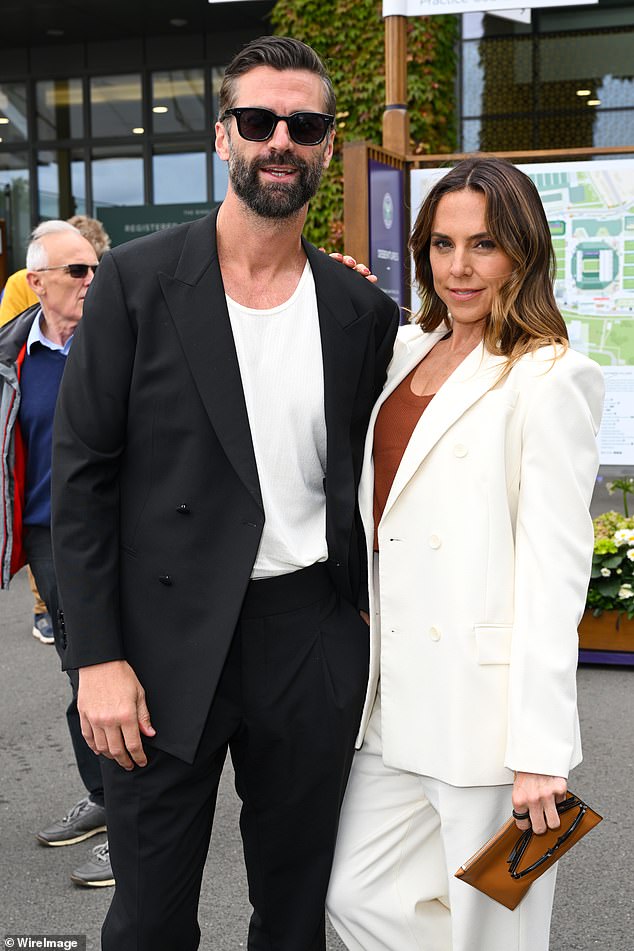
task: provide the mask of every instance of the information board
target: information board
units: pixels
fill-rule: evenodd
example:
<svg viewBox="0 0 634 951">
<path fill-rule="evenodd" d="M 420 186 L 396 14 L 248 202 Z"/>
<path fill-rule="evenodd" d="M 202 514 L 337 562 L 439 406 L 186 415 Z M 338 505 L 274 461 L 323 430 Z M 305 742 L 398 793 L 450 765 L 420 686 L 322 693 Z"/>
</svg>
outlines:
<svg viewBox="0 0 634 951">
<path fill-rule="evenodd" d="M 370 251 L 370 265 L 372 272 L 378 277 L 378 286 L 402 308 L 404 301 L 404 226 L 403 189 L 403 171 L 374 160 L 369 160 Z"/>
<path fill-rule="evenodd" d="M 100 206 L 96 208 L 95 215 L 103 224 L 110 237 L 113 248 L 130 240 L 161 230 L 202 217 L 207 214 L 218 203 L 190 203 L 184 204 L 150 205 L 136 206 Z"/>
</svg>

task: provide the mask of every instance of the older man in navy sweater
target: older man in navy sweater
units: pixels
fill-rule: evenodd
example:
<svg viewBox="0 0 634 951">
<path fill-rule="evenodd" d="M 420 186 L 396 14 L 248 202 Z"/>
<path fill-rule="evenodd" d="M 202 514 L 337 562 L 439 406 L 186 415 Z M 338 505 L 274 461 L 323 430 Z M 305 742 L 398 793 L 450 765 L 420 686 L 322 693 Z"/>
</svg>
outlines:
<svg viewBox="0 0 634 951">
<path fill-rule="evenodd" d="M 50 614 L 59 651 L 58 597 L 51 545 L 51 484 L 52 426 L 59 388 L 76 326 L 82 316 L 84 299 L 98 262 L 93 246 L 71 225 L 62 221 L 49 221 L 36 228 L 27 251 L 27 280 L 39 301 L 0 329 L 0 444 L 5 448 L 6 460 L 1 472 L 11 475 L 2 486 L 5 508 L 11 516 L 1 528 L 2 586 L 6 587 L 11 576 L 27 561 Z M 73 696 L 66 714 L 79 773 L 89 793 L 62 818 L 36 835 L 44 846 L 72 845 L 106 829 L 100 763 L 83 740 L 76 705 L 76 685 L 71 677 Z M 86 875 L 80 868 L 72 877 L 80 884 L 113 884 L 107 849 L 99 862 L 92 858 Z"/>
</svg>

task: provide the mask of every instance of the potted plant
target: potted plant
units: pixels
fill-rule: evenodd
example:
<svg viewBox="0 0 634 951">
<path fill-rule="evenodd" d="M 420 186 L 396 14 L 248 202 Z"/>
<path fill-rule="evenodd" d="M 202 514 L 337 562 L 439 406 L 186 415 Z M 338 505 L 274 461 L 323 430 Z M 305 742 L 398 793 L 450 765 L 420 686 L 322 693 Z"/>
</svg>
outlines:
<svg viewBox="0 0 634 951">
<path fill-rule="evenodd" d="M 634 479 L 622 478 L 608 484 L 608 490 L 611 494 L 616 491 L 622 492 L 624 515 L 611 510 L 595 518 L 593 523 L 595 536 L 592 569 L 585 612 L 579 630 L 581 659 L 605 662 L 634 663 L 634 516 L 629 516 L 628 495 L 634 493 Z M 619 652 L 613 658 L 605 652 Z M 601 656 L 592 656 L 592 652 L 601 652 Z"/>
</svg>

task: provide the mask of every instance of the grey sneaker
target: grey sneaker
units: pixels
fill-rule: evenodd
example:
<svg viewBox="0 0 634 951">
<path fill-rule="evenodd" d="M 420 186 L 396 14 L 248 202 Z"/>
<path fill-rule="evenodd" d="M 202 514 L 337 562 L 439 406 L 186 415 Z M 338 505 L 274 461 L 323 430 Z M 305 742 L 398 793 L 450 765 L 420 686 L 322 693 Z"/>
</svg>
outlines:
<svg viewBox="0 0 634 951">
<path fill-rule="evenodd" d="M 54 644 L 54 636 L 50 614 L 46 612 L 47 613 L 34 615 L 32 631 L 33 636 L 44 644 Z"/>
<path fill-rule="evenodd" d="M 106 830 L 106 818 L 104 808 L 96 804 L 89 797 L 81 800 L 72 808 L 68 814 L 44 830 L 36 834 L 36 837 L 41 844 L 49 846 L 62 846 L 75 844 Z"/>
<path fill-rule="evenodd" d="M 96 887 L 113 886 L 115 882 L 110 863 L 108 841 L 103 844 L 96 846 L 92 849 L 92 857 L 72 872 L 70 878 L 75 884 L 86 887 Z"/>
</svg>

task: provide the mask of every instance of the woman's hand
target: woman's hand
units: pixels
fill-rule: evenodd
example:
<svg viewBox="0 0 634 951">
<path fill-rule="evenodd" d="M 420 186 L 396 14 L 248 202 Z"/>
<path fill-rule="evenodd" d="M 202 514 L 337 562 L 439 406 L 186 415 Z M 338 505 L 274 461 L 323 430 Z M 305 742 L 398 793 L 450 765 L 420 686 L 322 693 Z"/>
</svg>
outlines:
<svg viewBox="0 0 634 951">
<path fill-rule="evenodd" d="M 338 252 L 333 252 L 328 255 L 335 260 L 342 263 L 348 267 L 357 271 L 369 281 L 372 283 L 376 283 L 378 279 L 376 275 L 372 274 L 368 267 L 364 264 L 356 262 L 354 258 L 348 255 L 344 255 Z M 327 253 L 324 247 L 320 247 L 319 250 L 325 253 Z"/>
<path fill-rule="evenodd" d="M 567 780 L 561 777 L 521 772 L 517 772 L 513 787 L 512 799 L 514 812 L 519 814 L 530 813 L 528 818 L 520 820 L 516 819 L 516 826 L 523 831 L 531 827 L 536 834 L 544 833 L 547 828 L 554 829 L 559 827 L 560 821 L 555 804 L 564 800 L 567 789 Z"/>
</svg>

